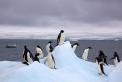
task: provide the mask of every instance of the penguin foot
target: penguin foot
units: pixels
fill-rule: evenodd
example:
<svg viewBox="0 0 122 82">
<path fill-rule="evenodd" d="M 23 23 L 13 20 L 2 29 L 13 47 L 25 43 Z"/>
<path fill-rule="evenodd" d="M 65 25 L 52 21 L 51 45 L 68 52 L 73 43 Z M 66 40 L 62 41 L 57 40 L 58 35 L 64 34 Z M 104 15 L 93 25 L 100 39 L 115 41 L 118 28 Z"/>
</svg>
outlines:
<svg viewBox="0 0 122 82">
<path fill-rule="evenodd" d="M 105 76 L 109 76 L 108 75 L 104 73 Z"/>
<path fill-rule="evenodd" d="M 54 69 L 57 69 L 55 66 Z"/>
<path fill-rule="evenodd" d="M 103 73 L 98 73 L 99 75 L 103 75 L 108 76 L 107 74 Z"/>
<path fill-rule="evenodd" d="M 23 64 L 28 65 L 30 65 L 26 62 L 22 62 Z"/>
</svg>

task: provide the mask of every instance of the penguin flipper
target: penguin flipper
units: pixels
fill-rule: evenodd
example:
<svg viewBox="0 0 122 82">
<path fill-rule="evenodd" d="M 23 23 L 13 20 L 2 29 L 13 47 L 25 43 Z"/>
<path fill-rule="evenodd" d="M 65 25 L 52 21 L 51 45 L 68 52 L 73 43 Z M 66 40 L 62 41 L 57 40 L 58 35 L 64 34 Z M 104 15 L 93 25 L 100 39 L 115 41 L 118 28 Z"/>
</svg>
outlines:
<svg viewBox="0 0 122 82">
<path fill-rule="evenodd" d="M 38 61 L 40 64 L 39 58 L 35 57 L 34 60 L 34 61 Z"/>
<path fill-rule="evenodd" d="M 109 59 L 110 61 L 115 58 L 113 57 Z"/>
<path fill-rule="evenodd" d="M 54 62 L 55 65 L 55 60 L 53 55 L 52 54 L 52 58 Z"/>
</svg>

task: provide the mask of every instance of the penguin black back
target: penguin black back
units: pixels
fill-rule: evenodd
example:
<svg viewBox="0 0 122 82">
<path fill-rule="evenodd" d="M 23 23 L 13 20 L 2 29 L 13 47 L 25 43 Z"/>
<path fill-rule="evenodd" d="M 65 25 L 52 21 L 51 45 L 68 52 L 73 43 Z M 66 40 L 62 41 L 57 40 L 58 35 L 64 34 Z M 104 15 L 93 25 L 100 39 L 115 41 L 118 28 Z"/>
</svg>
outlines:
<svg viewBox="0 0 122 82">
<path fill-rule="evenodd" d="M 115 53 L 114 51 L 114 54 L 112 58 L 110 60 L 117 58 L 118 62 L 120 62 L 119 56 L 116 51 Z"/>
<path fill-rule="evenodd" d="M 99 54 L 99 58 L 107 65 L 108 65 L 106 57 L 107 59 L 107 56 L 102 52 L 104 51 L 100 50 Z"/>
<path fill-rule="evenodd" d="M 27 47 L 25 44 L 24 48 L 23 59 L 25 60 L 24 63 L 25 64 L 27 64 L 28 61 L 29 63 L 27 54 L 29 53 L 31 55 L 29 55 L 32 60 L 33 61 L 34 61 L 34 57 L 31 52 Z"/>
<path fill-rule="evenodd" d="M 62 33 L 64 33 L 64 30 L 61 30 L 57 38 L 57 45 L 58 45 L 60 40 L 61 34 Z"/>
<path fill-rule="evenodd" d="M 52 45 L 49 46 L 50 50 L 54 50 L 53 49 Z M 51 44 L 52 42 L 51 41 L 47 42 Z"/>
<path fill-rule="evenodd" d="M 114 51 L 114 58 L 118 57 L 117 58 L 118 62 L 120 62 L 119 56 L 116 51 L 115 53 Z"/>
</svg>

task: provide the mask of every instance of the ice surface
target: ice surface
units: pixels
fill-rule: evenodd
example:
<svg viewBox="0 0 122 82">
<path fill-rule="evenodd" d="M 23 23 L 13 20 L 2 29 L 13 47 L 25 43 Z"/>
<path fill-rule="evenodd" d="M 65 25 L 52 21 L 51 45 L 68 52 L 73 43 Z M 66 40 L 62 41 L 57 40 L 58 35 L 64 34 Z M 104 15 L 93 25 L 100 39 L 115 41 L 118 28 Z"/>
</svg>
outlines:
<svg viewBox="0 0 122 82">
<path fill-rule="evenodd" d="M 51 69 L 47 67 L 49 66 L 44 65 L 45 58 L 41 60 L 41 63 L 35 62 L 28 66 L 24 65 L 19 62 L 1 61 L 0 64 L 0 82 L 122 82 L 121 75 L 122 77 L 122 62 L 117 65 L 117 67 L 111 66 L 113 65 L 105 66 L 105 72 L 108 76 L 101 75 L 101 77 L 98 73 L 97 67 L 95 63 L 83 60 L 78 58 L 71 47 L 71 45 L 69 41 L 68 41 L 63 44 L 63 45 L 55 47 L 54 51 L 53 52 L 54 57 L 56 64 L 56 68 L 58 69 Z"/>
</svg>

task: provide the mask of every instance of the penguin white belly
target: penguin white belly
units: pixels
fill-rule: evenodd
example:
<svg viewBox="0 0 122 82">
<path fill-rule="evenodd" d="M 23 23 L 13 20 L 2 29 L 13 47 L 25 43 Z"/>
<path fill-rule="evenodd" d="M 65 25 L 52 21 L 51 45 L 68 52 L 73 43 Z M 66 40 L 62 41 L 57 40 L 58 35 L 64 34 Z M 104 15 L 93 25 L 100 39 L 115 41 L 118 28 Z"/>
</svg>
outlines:
<svg viewBox="0 0 122 82">
<path fill-rule="evenodd" d="M 114 59 L 113 59 L 115 66 L 118 64 L 117 57 Z"/>
<path fill-rule="evenodd" d="M 29 64 L 32 64 L 33 62 L 32 58 L 30 57 L 30 53 L 28 51 L 27 55 L 27 59 Z"/>
<path fill-rule="evenodd" d="M 82 56 L 82 59 L 87 60 L 89 49 L 85 49 Z"/>
<path fill-rule="evenodd" d="M 74 45 L 73 47 L 73 51 L 75 51 L 77 46 L 78 45 Z"/>
<path fill-rule="evenodd" d="M 62 33 L 60 38 L 59 45 L 62 45 L 65 41 L 65 35 L 66 34 Z"/>
<path fill-rule="evenodd" d="M 101 74 L 102 74 L 102 72 L 100 66 L 96 60 L 96 64 L 98 69 L 98 73 Z"/>
<path fill-rule="evenodd" d="M 38 48 L 36 48 L 36 53 L 40 54 L 39 55 L 38 57 L 39 59 L 44 57 L 42 50 Z"/>
<path fill-rule="evenodd" d="M 47 43 L 46 48 L 47 53 L 49 53 L 50 49 L 49 48 L 50 44 L 48 44 Z"/>
<path fill-rule="evenodd" d="M 50 54 L 47 59 L 47 64 L 49 68 L 54 69 L 54 65 L 55 67 L 54 62 L 52 58 Z"/>
</svg>

